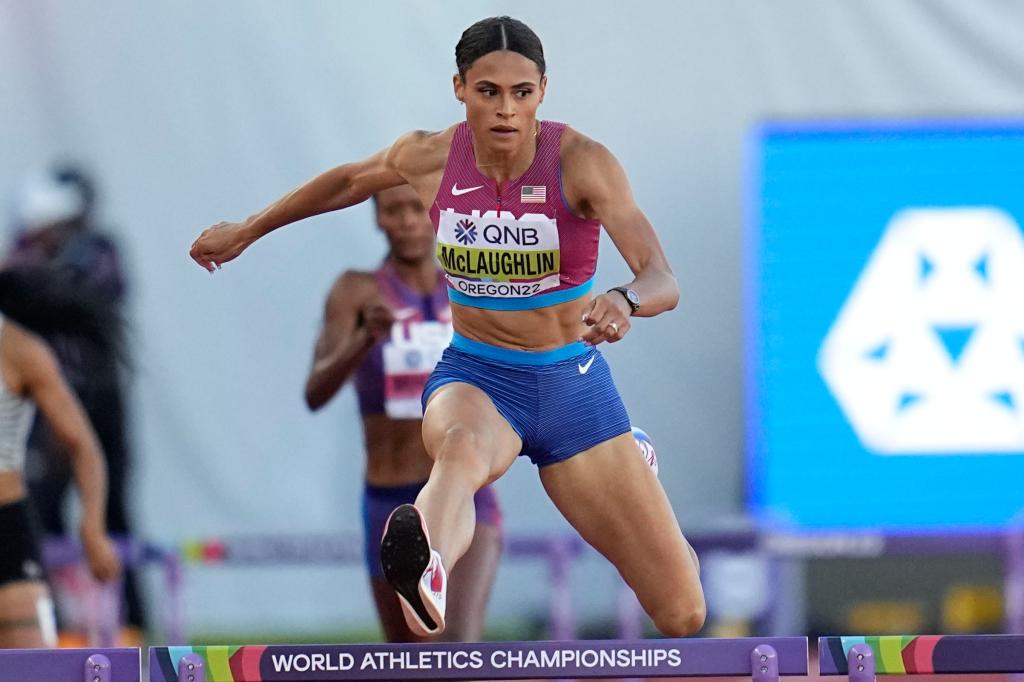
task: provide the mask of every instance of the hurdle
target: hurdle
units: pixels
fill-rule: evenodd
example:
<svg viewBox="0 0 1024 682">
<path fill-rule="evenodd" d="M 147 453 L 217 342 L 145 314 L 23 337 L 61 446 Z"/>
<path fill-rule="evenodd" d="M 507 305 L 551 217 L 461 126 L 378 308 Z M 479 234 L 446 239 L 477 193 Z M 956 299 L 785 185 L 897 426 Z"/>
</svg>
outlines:
<svg viewBox="0 0 1024 682">
<path fill-rule="evenodd" d="M 190 540 L 181 545 L 180 554 L 187 565 L 210 566 L 354 566 L 363 563 L 363 539 L 359 533 L 294 533 L 290 534 L 249 534 Z M 551 533 L 547 534 L 510 534 L 505 537 L 503 557 L 515 561 L 540 561 L 547 567 L 550 595 L 548 613 L 551 638 L 558 640 L 574 639 L 576 632 L 576 624 L 571 602 L 571 567 L 588 546 L 574 533 Z M 626 630 L 639 616 L 629 613 L 620 617 L 620 636 L 631 637 L 634 630 Z M 184 633 L 184 627 L 182 623 L 176 633 Z"/>
<path fill-rule="evenodd" d="M 1024 635 L 1024 512 L 1001 530 L 981 532 L 897 532 L 861 530 L 837 531 L 789 531 L 781 529 L 751 527 L 736 529 L 694 531 L 687 533 L 687 538 L 698 554 L 715 551 L 762 553 L 770 559 L 874 558 L 886 556 L 941 556 L 960 553 L 990 555 L 1001 559 L 1005 568 L 1003 587 L 1006 610 L 1004 632 Z M 769 613 L 787 599 L 784 592 L 777 592 L 768 609 Z"/>
<path fill-rule="evenodd" d="M 819 637 L 819 671 L 821 675 L 847 675 L 853 682 L 873 682 L 875 675 L 1024 673 L 1024 635 L 938 635 L 930 636 Z"/>
<path fill-rule="evenodd" d="M 806 637 L 733 639 L 674 639 L 357 645 L 291 646 L 258 646 L 154 647 L 149 650 L 150 682 L 337 682 L 341 680 L 480 680 L 635 677 L 722 676 L 750 675 L 755 682 L 776 682 L 781 676 L 808 675 L 808 641 Z"/>
<path fill-rule="evenodd" d="M 141 682 L 141 651 L 137 648 L 104 648 L 98 649 L 23 650 L 0 650 L 0 682 Z"/>
<path fill-rule="evenodd" d="M 162 614 L 160 620 L 166 637 L 172 642 L 183 641 L 185 636 L 182 598 L 182 563 L 177 551 L 168 551 L 156 544 L 127 536 L 116 536 L 114 540 L 120 558 L 124 567 L 143 568 L 154 565 L 159 567 L 163 575 L 164 598 L 161 603 Z M 112 647 L 119 624 L 121 606 L 120 595 L 121 584 L 97 587 L 99 608 L 86 612 L 89 620 L 86 624 L 89 638 L 88 644 L 100 647 Z M 41 546 L 44 564 L 51 570 L 79 565 L 84 562 L 84 553 L 80 544 L 69 537 L 49 537 L 44 539 Z"/>
</svg>

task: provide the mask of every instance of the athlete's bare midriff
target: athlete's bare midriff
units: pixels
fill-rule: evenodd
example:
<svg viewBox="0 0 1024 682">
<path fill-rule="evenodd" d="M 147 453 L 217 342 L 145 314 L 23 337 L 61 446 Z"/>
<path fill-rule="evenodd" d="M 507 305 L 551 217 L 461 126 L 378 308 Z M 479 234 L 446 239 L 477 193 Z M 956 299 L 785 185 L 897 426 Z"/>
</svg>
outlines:
<svg viewBox="0 0 1024 682">
<path fill-rule="evenodd" d="M 393 419 L 381 414 L 370 414 L 363 417 L 365 445 L 367 455 L 366 472 L 366 483 L 377 486 L 396 486 L 425 481 L 429 477 L 432 466 L 432 462 L 423 445 L 421 430 L 422 420 L 414 419 Z"/>
<path fill-rule="evenodd" d="M 587 295 L 571 301 L 547 307 L 520 311 L 500 311 L 471 307 L 452 303 L 453 326 L 456 332 L 468 338 L 492 345 L 521 350 L 536 351 L 551 350 L 577 341 L 584 328 L 581 317 L 591 298 Z"/>
<path fill-rule="evenodd" d="M 24 478 L 20 472 L 12 471 L 0 472 L 0 506 L 18 501 L 26 497 L 27 493 L 24 481 Z"/>
</svg>

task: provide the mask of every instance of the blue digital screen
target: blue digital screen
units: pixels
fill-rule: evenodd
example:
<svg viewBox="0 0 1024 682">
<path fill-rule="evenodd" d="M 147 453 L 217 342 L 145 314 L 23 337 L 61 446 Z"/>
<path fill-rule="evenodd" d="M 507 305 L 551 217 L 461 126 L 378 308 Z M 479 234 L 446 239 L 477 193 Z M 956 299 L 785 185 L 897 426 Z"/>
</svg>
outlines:
<svg viewBox="0 0 1024 682">
<path fill-rule="evenodd" d="M 749 509 L 761 522 L 799 529 L 982 530 L 1004 526 L 1024 512 L 1024 231 L 1024 122 L 953 122 L 770 124 L 752 134 L 748 158 L 745 276 L 746 352 L 746 436 Z"/>
</svg>

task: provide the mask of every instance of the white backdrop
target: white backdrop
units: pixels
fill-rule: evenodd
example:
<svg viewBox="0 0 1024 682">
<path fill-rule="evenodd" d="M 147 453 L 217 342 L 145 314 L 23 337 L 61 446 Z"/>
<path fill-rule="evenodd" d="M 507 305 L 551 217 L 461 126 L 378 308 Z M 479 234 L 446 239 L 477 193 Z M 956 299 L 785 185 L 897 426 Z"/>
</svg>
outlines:
<svg viewBox="0 0 1024 682">
<path fill-rule="evenodd" d="M 124 245 L 133 281 L 131 306 L 140 362 L 135 385 L 136 505 L 143 532 L 159 541 L 247 531 L 356 530 L 362 442 L 350 389 L 319 415 L 308 414 L 300 397 L 324 294 L 341 268 L 374 266 L 383 251 L 367 206 L 313 220 L 272 235 L 212 278 L 188 261 L 187 247 L 201 229 L 222 219 L 241 219 L 320 170 L 377 151 L 407 129 L 440 129 L 462 116 L 451 90 L 454 45 L 464 27 L 485 16 L 508 13 L 529 23 L 544 40 L 551 78 L 542 116 L 568 122 L 612 148 L 627 169 L 639 201 L 658 230 L 682 285 L 682 306 L 669 316 L 639 323 L 627 342 L 607 351 L 634 421 L 651 432 L 659 446 L 663 479 L 685 528 L 738 514 L 742 508 L 741 220 L 744 140 L 752 125 L 766 117 L 964 115 L 1016 115 L 1024 111 L 1024 5 L 1008 0 L 700 1 L 624 3 L 607 1 L 279 2 L 70 3 L 58 0 L 0 0 L 0 196 L 8 198 L 25 172 L 58 157 L 85 160 L 101 179 L 103 214 Z M 209 629 L 321 628 L 370 622 L 371 611 L 360 570 L 199 573 L 190 576 L 189 611 L 198 627 Z M 500 485 L 511 531 L 563 528 L 528 463 L 520 462 Z M 540 569 L 504 567 L 491 615 L 517 615 L 546 609 Z M 580 569 L 578 602 L 588 613 L 610 613 L 615 601 L 601 586 L 615 584 L 611 569 L 594 560 Z M 623 282 L 626 270 L 606 241 L 597 285 L 608 287 Z"/>
</svg>

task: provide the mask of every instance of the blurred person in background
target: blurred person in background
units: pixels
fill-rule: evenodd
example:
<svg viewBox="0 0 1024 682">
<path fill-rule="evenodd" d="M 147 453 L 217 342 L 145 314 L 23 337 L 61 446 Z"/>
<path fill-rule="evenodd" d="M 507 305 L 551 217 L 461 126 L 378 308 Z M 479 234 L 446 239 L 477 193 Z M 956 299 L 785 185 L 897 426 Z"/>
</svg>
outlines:
<svg viewBox="0 0 1024 682">
<path fill-rule="evenodd" d="M 421 641 L 407 626 L 395 591 L 383 577 L 379 549 L 386 519 L 397 506 L 414 502 L 429 477 L 433 462 L 423 446 L 421 394 L 425 383 L 453 334 L 446 281 L 433 257 L 434 235 L 430 217 L 412 186 L 404 185 L 379 192 L 374 197 L 376 222 L 388 241 L 388 254 L 379 268 L 374 272 L 346 271 L 336 280 L 328 296 L 306 388 L 306 401 L 311 410 L 320 409 L 353 377 L 363 424 L 366 454 L 363 518 L 365 554 L 372 592 L 385 638 L 390 642 Z M 448 626 L 443 636 L 448 641 L 478 641 L 483 635 L 486 609 L 502 547 L 501 514 L 493 488 L 487 485 L 475 494 L 476 524 L 472 544 L 451 577 L 456 588 L 450 608 Z"/>
<path fill-rule="evenodd" d="M 105 528 L 106 475 L 101 448 L 82 408 L 62 376 L 57 359 L 42 337 L 72 337 L 116 355 L 116 324 L 109 320 L 103 307 L 87 296 L 78 296 L 70 286 L 57 284 L 52 272 L 37 268 L 0 271 L 0 549 L 0 648 L 35 648 L 56 645 L 56 625 L 51 597 L 44 578 L 40 549 L 28 506 L 24 471 L 27 436 L 37 407 L 70 460 L 82 508 L 80 536 L 89 569 L 95 578 L 104 582 L 114 579 L 120 571 L 119 559 Z"/>
<path fill-rule="evenodd" d="M 95 228 L 97 194 L 94 180 L 84 169 L 72 164 L 63 164 L 27 177 L 15 201 L 16 236 L 6 259 L 5 267 L 46 266 L 64 275 L 57 282 L 84 290 L 98 305 L 107 308 L 106 317 L 121 320 L 127 285 L 115 241 Z M 68 381 L 83 406 L 105 454 L 110 488 L 106 523 L 112 534 L 128 536 L 132 531 L 127 501 L 131 456 L 127 435 L 123 366 L 103 345 L 83 343 L 79 337 L 57 335 L 49 340 Z M 27 472 L 30 496 L 45 535 L 66 535 L 64 505 L 72 475 L 63 445 L 44 421 L 38 421 L 30 436 Z M 146 623 L 136 572 L 127 570 L 124 585 L 125 621 L 129 629 L 123 644 L 138 644 Z M 110 334 L 122 334 L 122 326 L 110 330 Z"/>
</svg>

